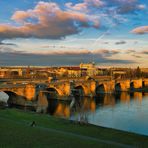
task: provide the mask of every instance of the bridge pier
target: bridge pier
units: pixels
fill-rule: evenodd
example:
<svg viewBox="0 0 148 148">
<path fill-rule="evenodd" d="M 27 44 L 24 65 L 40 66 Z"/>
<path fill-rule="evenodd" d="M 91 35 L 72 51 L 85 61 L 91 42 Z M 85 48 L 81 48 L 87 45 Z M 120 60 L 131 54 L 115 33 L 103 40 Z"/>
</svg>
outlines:
<svg viewBox="0 0 148 148">
<path fill-rule="evenodd" d="M 41 112 L 46 113 L 47 112 L 48 106 L 48 102 L 47 97 L 44 92 L 42 92 L 40 91 L 37 99 L 37 103 L 36 112 L 39 113 L 43 113 Z"/>
<path fill-rule="evenodd" d="M 35 86 L 30 84 L 27 84 L 24 90 L 24 96 L 25 96 L 27 100 L 31 101 L 36 99 L 36 93 L 35 95 L 36 91 Z"/>
<path fill-rule="evenodd" d="M 139 80 L 132 80 L 130 84 L 131 90 L 134 89 L 138 89 L 143 87 L 143 83 L 142 79 L 137 79 Z"/>
<path fill-rule="evenodd" d="M 116 81 L 115 84 L 115 92 L 119 92 L 124 91 L 122 92 L 126 91 L 125 92 L 130 90 L 130 80 L 125 80 L 123 81 Z"/>
<path fill-rule="evenodd" d="M 148 87 L 148 79 L 143 79 L 143 85 L 144 87 Z"/>
<path fill-rule="evenodd" d="M 115 82 L 113 81 L 107 81 L 103 82 L 99 82 L 97 83 L 95 93 L 96 95 L 100 93 L 113 93 L 115 89 Z"/>
</svg>

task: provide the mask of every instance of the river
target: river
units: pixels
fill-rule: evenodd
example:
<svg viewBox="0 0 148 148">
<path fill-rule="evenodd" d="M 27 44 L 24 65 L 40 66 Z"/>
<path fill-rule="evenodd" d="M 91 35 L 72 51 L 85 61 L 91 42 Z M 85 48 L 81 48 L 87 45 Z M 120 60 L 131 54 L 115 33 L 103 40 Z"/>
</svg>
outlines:
<svg viewBox="0 0 148 148">
<path fill-rule="evenodd" d="M 69 117 L 72 120 L 76 120 L 89 123 L 100 126 L 105 127 L 127 131 L 140 134 L 147 135 L 148 135 L 148 93 L 136 92 L 131 93 L 123 92 L 122 93 L 116 94 L 103 94 L 99 96 L 94 98 L 84 97 L 78 99 L 72 109 L 69 109 L 69 104 L 64 101 L 58 101 L 56 107 L 56 111 L 55 109 L 54 115 Z"/>
</svg>

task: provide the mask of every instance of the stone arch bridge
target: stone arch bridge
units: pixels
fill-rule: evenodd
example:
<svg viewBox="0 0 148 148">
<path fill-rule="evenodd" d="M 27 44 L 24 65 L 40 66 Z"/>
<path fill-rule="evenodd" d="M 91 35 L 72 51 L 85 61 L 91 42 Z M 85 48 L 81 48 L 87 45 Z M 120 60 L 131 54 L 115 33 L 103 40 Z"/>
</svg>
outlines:
<svg viewBox="0 0 148 148">
<path fill-rule="evenodd" d="M 100 93 L 113 93 L 117 91 L 132 91 L 139 90 L 145 87 L 148 87 L 148 79 L 137 79 L 129 80 L 131 79 L 127 79 L 125 80 L 108 80 L 106 81 L 94 80 L 74 81 L 67 81 L 57 82 L 53 82 L 47 85 L 48 90 L 50 89 L 54 90 L 58 93 L 59 97 L 71 96 L 73 90 L 77 90 L 81 92 L 84 96 L 94 96 Z"/>
<path fill-rule="evenodd" d="M 124 80 L 109 80 L 103 81 L 99 80 L 95 79 L 97 80 L 85 80 L 77 81 L 79 80 L 71 81 L 59 81 L 48 83 L 38 83 L 18 84 L 3 84 L 5 85 L 0 84 L 0 91 L 6 92 L 9 96 L 18 96 L 18 98 L 24 97 L 27 100 L 36 100 L 39 93 L 42 90 L 50 92 L 56 92 L 58 95 L 58 99 L 70 96 L 75 90 L 81 91 L 84 96 L 94 96 L 100 93 L 112 93 L 116 91 L 128 91 L 137 89 L 141 89 L 144 87 L 148 87 L 148 79 L 138 79 L 128 80 L 130 79 Z"/>
</svg>

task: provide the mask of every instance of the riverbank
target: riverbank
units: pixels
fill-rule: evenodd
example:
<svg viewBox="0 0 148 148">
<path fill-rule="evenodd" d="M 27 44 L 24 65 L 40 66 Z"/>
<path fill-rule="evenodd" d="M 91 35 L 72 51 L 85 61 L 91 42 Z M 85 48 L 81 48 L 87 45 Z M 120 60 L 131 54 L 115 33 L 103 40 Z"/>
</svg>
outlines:
<svg viewBox="0 0 148 148">
<path fill-rule="evenodd" d="M 67 147 L 71 148 L 86 147 L 84 148 L 95 147 L 133 147 L 148 148 L 148 136 L 144 136 L 136 134 L 121 131 L 107 128 L 104 128 L 92 125 L 81 125 L 77 123 L 68 120 L 62 119 L 55 117 L 49 115 L 37 114 L 33 112 L 26 112 L 21 110 L 15 109 L 5 109 L 0 111 L 0 147 L 18 148 L 22 147 L 29 148 L 29 147 L 34 148 L 42 148 L 46 147 L 55 148 L 63 148 Z M 38 124 L 34 127 L 31 127 L 30 125 L 34 120 Z"/>
</svg>

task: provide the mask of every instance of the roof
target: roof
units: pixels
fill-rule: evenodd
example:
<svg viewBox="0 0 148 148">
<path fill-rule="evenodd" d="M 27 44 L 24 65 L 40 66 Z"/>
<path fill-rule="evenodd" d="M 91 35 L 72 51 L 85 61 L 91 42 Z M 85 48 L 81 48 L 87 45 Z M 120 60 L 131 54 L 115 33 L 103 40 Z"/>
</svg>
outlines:
<svg viewBox="0 0 148 148">
<path fill-rule="evenodd" d="M 74 66 L 76 67 L 71 66 L 67 67 L 59 67 L 62 68 L 69 70 L 80 70 L 80 67 Z"/>
</svg>

